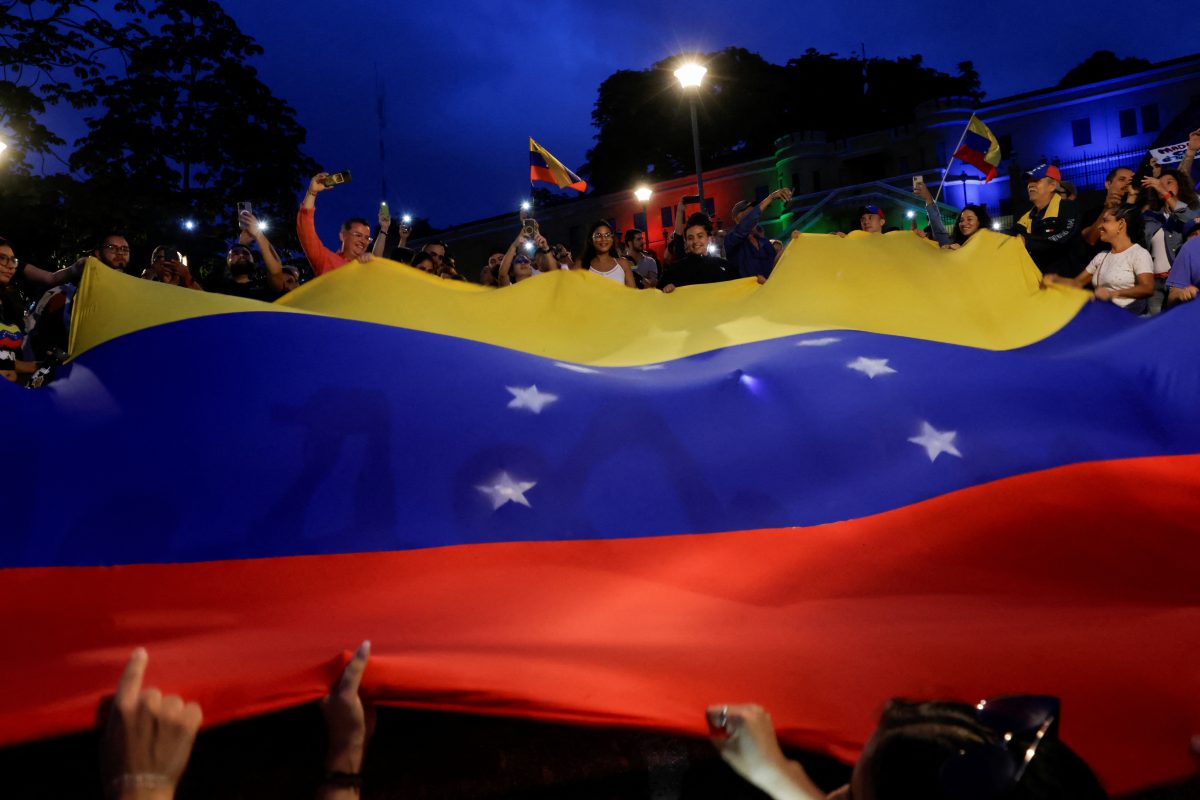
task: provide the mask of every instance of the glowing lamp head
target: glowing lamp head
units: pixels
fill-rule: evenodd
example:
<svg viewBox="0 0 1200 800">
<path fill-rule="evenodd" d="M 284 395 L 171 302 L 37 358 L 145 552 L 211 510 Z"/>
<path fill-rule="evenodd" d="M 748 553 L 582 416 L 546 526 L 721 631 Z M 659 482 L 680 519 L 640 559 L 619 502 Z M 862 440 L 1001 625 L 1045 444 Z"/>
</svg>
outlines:
<svg viewBox="0 0 1200 800">
<path fill-rule="evenodd" d="M 264 219 L 258 219 L 260 230 L 264 232 L 268 230 L 270 226 L 268 220 Z"/>
<path fill-rule="evenodd" d="M 991 226 L 993 230 L 999 231 L 1001 228 L 1001 226 L 999 222 L 993 222 Z"/>
<path fill-rule="evenodd" d="M 520 206 L 522 211 L 527 211 L 531 210 L 531 203 L 528 201 L 523 201 Z"/>
<path fill-rule="evenodd" d="M 915 218 L 915 212 L 911 210 L 910 210 L 906 212 L 906 218 L 911 219 Z"/>
<path fill-rule="evenodd" d="M 682 88 L 697 87 L 701 86 L 703 78 L 707 71 L 706 67 L 694 62 L 688 62 L 683 65 L 674 71 L 674 75 L 678 80 Z"/>
<path fill-rule="evenodd" d="M 7 149 L 8 145 L 2 140 L 0 140 L 0 153 L 2 153 Z"/>
<path fill-rule="evenodd" d="M 196 224 L 194 220 L 190 219 L 186 219 L 182 221 L 182 227 L 188 231 L 192 231 L 196 229 Z"/>
<path fill-rule="evenodd" d="M 640 203 L 644 204 L 648 202 L 652 195 L 652 190 L 646 186 L 639 186 L 634 192 L 634 196 Z"/>
<path fill-rule="evenodd" d="M 412 224 L 413 219 L 410 214 L 403 214 L 401 218 L 401 222 L 406 225 Z"/>
<path fill-rule="evenodd" d="M 710 255 L 716 255 L 718 252 L 718 246 L 714 243 L 709 243 L 707 246 L 707 253 Z"/>
</svg>

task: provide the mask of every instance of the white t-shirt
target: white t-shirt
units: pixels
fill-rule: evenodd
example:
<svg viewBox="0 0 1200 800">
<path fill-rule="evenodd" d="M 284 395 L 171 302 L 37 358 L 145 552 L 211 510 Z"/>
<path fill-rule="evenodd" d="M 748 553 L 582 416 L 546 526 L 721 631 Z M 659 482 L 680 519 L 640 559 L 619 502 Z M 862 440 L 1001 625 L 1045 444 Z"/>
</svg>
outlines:
<svg viewBox="0 0 1200 800">
<path fill-rule="evenodd" d="M 589 271 L 593 273 L 612 280 L 624 285 L 625 279 L 624 270 L 620 262 L 616 262 L 613 267 L 606 271 L 601 271 L 593 267 L 589 267 Z"/>
<path fill-rule="evenodd" d="M 1134 245 L 1119 253 L 1109 251 L 1097 254 L 1085 269 L 1093 276 L 1092 281 L 1094 287 L 1116 290 L 1128 289 L 1136 285 L 1136 275 L 1147 273 L 1154 274 L 1153 260 L 1149 252 L 1139 244 Z M 1134 298 L 1121 297 L 1113 300 L 1113 304 L 1124 307 L 1134 302 Z"/>
</svg>

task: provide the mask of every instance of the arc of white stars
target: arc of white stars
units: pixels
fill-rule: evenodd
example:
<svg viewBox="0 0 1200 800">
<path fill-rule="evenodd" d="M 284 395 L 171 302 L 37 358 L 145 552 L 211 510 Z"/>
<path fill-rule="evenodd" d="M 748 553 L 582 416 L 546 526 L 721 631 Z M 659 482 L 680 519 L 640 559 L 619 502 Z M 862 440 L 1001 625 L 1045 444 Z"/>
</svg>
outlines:
<svg viewBox="0 0 1200 800">
<path fill-rule="evenodd" d="M 850 369 L 861 372 L 871 378 L 887 374 L 895 373 L 898 371 L 888 365 L 888 359 L 859 357 L 846 365 Z"/>
<path fill-rule="evenodd" d="M 507 408 L 516 410 L 521 409 L 527 410 L 535 414 L 540 414 L 543 408 L 559 399 L 557 395 L 539 391 L 535 384 L 526 388 L 507 386 L 506 390 L 513 395 L 513 399 L 507 404 Z"/>
<path fill-rule="evenodd" d="M 942 452 L 962 459 L 962 454 L 954 444 L 957 433 L 956 431 L 939 431 L 927 422 L 922 421 L 921 435 L 908 438 L 908 441 L 923 447 L 931 462 L 935 461 Z"/>
<path fill-rule="evenodd" d="M 524 494 L 537 485 L 537 481 L 522 481 L 514 480 L 507 472 L 502 471 L 492 485 L 476 485 L 476 489 L 488 497 L 492 504 L 493 510 L 497 510 L 507 503 L 512 502 L 531 508 L 531 504 Z"/>
</svg>

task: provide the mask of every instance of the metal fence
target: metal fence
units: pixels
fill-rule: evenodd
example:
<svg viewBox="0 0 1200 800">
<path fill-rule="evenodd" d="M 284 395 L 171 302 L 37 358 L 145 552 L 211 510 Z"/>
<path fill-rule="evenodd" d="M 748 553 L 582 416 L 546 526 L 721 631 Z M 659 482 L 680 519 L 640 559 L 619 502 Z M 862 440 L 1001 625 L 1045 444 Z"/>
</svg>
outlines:
<svg viewBox="0 0 1200 800">
<path fill-rule="evenodd" d="M 1055 159 L 1050 162 L 1059 167 L 1063 179 L 1072 182 L 1079 191 L 1103 189 L 1104 180 L 1112 169 L 1119 167 L 1126 167 L 1136 171 L 1147 158 L 1147 151 L 1143 148 L 1133 148 L 1092 153 L 1071 161 L 1062 161 Z"/>
</svg>

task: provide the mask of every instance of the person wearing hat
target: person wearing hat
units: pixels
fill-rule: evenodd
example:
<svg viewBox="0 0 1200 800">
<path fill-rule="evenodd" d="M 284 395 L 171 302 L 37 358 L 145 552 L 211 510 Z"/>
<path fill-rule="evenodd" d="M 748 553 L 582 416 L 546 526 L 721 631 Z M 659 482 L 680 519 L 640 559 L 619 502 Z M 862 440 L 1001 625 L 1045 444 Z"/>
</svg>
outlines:
<svg viewBox="0 0 1200 800">
<path fill-rule="evenodd" d="M 767 277 L 771 274 L 776 258 L 776 251 L 760 225 L 761 216 L 777 198 L 786 204 L 792 197 L 792 189 L 781 188 L 769 194 L 758 204 L 743 199 L 732 206 L 732 216 L 735 223 L 734 228 L 726 234 L 724 242 L 726 258 L 732 263 L 742 277 L 758 276 Z"/>
<path fill-rule="evenodd" d="M 1015 233 L 1022 238 L 1031 257 L 1041 272 L 1073 279 L 1078 271 L 1074 255 L 1075 243 L 1081 233 L 1076 203 L 1057 194 L 1062 177 L 1058 167 L 1044 163 L 1026 174 L 1028 195 L 1033 207 L 1018 220 Z"/>
<path fill-rule="evenodd" d="M 859 208 L 859 224 L 862 231 L 869 233 L 881 233 L 885 232 L 884 226 L 886 221 L 884 211 L 877 205 L 869 204 Z"/>
<path fill-rule="evenodd" d="M 1166 280 L 1167 291 L 1166 308 L 1194 300 L 1200 290 L 1200 219 L 1193 219 L 1184 230 L 1184 243 L 1177 255 Z"/>
</svg>

